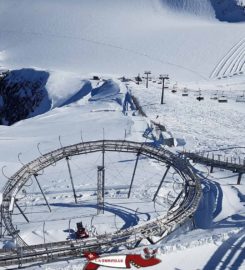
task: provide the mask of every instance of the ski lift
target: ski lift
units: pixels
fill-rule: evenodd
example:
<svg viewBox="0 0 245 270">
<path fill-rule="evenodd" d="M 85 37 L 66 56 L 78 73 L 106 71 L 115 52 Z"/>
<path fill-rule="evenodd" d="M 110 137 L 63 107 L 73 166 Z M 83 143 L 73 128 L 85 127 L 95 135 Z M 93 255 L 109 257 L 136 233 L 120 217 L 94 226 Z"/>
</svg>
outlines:
<svg viewBox="0 0 245 270">
<path fill-rule="evenodd" d="M 172 93 L 176 93 L 178 88 L 177 83 L 177 81 L 173 86 L 171 93 L 172 91 Z"/>
<path fill-rule="evenodd" d="M 188 96 L 188 92 L 189 92 L 187 88 L 186 87 L 183 89 L 182 96 Z"/>
<path fill-rule="evenodd" d="M 222 93 L 222 96 L 218 98 L 218 102 L 221 103 L 227 103 L 228 101 L 227 96 L 224 95 L 224 93 Z"/>
<path fill-rule="evenodd" d="M 245 102 L 245 91 L 243 91 L 243 95 L 239 96 L 237 96 L 236 101 L 237 102 Z"/>
<path fill-rule="evenodd" d="M 199 101 L 205 100 L 204 99 L 204 98 L 201 93 L 201 90 L 199 88 L 199 94 L 197 98 L 195 98 Z"/>
<path fill-rule="evenodd" d="M 217 100 L 218 98 L 218 90 L 216 93 L 211 95 L 210 99 L 213 100 Z"/>
</svg>

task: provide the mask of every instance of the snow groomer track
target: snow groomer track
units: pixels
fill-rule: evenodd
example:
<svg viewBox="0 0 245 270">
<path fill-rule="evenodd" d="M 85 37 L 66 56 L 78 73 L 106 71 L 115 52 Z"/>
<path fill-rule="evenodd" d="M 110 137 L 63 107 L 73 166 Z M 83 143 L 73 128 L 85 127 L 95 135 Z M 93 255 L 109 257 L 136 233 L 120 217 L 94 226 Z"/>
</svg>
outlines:
<svg viewBox="0 0 245 270">
<path fill-rule="evenodd" d="M 194 173 L 190 164 L 184 159 L 162 148 L 155 148 L 149 144 L 128 141 L 112 140 L 103 140 L 80 143 L 60 148 L 41 156 L 25 165 L 11 177 L 5 186 L 3 191 L 2 214 L 2 218 L 8 233 L 15 238 L 18 246 L 15 250 L 7 251 L 0 250 L 0 266 L 10 266 L 42 263 L 78 257 L 81 257 L 84 251 L 93 251 L 101 253 L 111 252 L 114 247 L 124 247 L 132 249 L 138 246 L 143 239 L 147 239 L 151 244 L 155 243 L 173 231 L 193 216 L 198 206 L 201 195 L 201 186 L 198 178 Z M 29 246 L 18 234 L 12 221 L 12 210 L 15 197 L 29 178 L 58 161 L 72 156 L 98 152 L 101 151 L 126 152 L 144 156 L 156 160 L 165 164 L 167 168 L 172 167 L 181 177 L 184 181 L 183 189 L 177 197 L 173 204 L 169 209 L 167 215 L 157 217 L 139 225 L 125 229 L 81 240 L 73 240 L 36 245 Z"/>
</svg>

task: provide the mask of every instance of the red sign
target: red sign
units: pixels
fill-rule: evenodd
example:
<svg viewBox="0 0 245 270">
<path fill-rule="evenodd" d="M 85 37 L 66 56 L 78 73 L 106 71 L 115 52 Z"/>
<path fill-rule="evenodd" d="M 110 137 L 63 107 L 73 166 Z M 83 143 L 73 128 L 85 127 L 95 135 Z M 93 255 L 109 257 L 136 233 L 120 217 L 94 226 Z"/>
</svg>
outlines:
<svg viewBox="0 0 245 270">
<path fill-rule="evenodd" d="M 162 261 L 156 258 L 156 250 L 152 251 L 151 253 L 148 249 L 144 249 L 145 254 L 145 258 L 144 258 L 139 254 L 116 255 L 101 256 L 101 257 L 96 253 L 92 252 L 88 252 L 84 253 L 85 257 L 88 259 L 88 263 L 85 265 L 84 270 L 96 270 L 101 266 L 113 268 L 130 269 L 131 269 L 131 266 L 138 267 L 136 268 L 153 266 L 158 264 Z"/>
</svg>

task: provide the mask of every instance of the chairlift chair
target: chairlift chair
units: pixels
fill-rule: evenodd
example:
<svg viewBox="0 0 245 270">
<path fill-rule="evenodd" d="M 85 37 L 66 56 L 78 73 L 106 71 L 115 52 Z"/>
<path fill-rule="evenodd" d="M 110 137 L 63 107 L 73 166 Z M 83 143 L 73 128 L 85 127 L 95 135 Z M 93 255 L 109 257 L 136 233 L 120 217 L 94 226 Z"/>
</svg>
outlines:
<svg viewBox="0 0 245 270">
<path fill-rule="evenodd" d="M 186 87 L 183 89 L 182 96 L 188 96 L 188 89 Z"/>
<path fill-rule="evenodd" d="M 217 100 L 218 98 L 218 90 L 216 93 L 211 95 L 210 99 L 213 100 Z"/>
<path fill-rule="evenodd" d="M 205 100 L 204 99 L 204 98 L 201 93 L 201 90 L 199 88 L 199 94 L 197 98 L 195 98 L 199 101 Z"/>
<path fill-rule="evenodd" d="M 223 95 L 225 94 L 223 92 L 222 95 L 218 98 L 218 102 L 221 103 L 227 103 L 228 101 L 227 96 Z"/>
<path fill-rule="evenodd" d="M 200 101 L 204 100 L 204 97 L 203 96 L 199 96 L 196 98 L 199 102 Z"/>
<path fill-rule="evenodd" d="M 218 102 L 221 103 L 227 103 L 228 101 L 226 96 L 222 96 L 218 98 Z"/>
<path fill-rule="evenodd" d="M 176 93 L 178 88 L 177 85 L 177 84 L 176 82 L 173 86 L 171 93 L 172 91 L 172 93 Z"/>
<path fill-rule="evenodd" d="M 237 96 L 236 101 L 237 102 L 245 102 L 245 92 L 244 90 L 243 95 L 239 96 Z"/>
</svg>

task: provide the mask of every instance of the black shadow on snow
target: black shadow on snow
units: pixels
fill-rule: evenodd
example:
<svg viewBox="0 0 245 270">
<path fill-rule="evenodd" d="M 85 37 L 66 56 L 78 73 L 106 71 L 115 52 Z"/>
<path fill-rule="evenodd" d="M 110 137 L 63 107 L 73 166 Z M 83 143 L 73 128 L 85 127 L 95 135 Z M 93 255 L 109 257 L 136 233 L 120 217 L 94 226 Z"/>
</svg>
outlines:
<svg viewBox="0 0 245 270">
<path fill-rule="evenodd" d="M 203 269 L 204 270 L 215 269 L 220 265 L 219 269 L 224 270 L 229 268 L 234 270 L 239 269 L 243 262 L 245 258 L 245 251 L 242 247 L 245 241 L 245 229 L 240 230 L 237 234 L 233 235 L 227 240 L 221 244 L 217 250 L 214 253 Z M 236 258 L 230 267 L 228 267 L 230 263 L 235 256 L 236 256 Z M 238 256 L 236 255 L 239 254 Z"/>
<path fill-rule="evenodd" d="M 124 225 L 120 228 L 121 230 L 124 229 L 137 225 L 139 221 L 139 217 L 135 213 L 131 213 L 128 211 L 123 210 L 116 207 L 113 207 L 113 205 L 109 206 L 106 203 L 104 208 L 105 212 L 109 212 L 119 217 L 124 221 Z M 83 204 L 79 205 L 64 203 L 52 203 L 51 206 L 62 207 L 73 208 L 78 207 L 82 209 L 83 208 L 92 208 L 97 209 L 97 205 L 95 204 Z"/>
<path fill-rule="evenodd" d="M 197 228 L 205 229 L 209 228 L 213 226 L 213 219 L 218 216 L 222 209 L 223 193 L 219 183 L 210 180 L 199 171 L 195 169 L 194 169 L 196 174 L 201 178 L 201 184 L 204 185 L 203 191 L 203 195 L 200 202 L 197 210 L 194 216 L 194 221 Z"/>
</svg>

